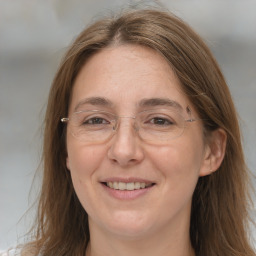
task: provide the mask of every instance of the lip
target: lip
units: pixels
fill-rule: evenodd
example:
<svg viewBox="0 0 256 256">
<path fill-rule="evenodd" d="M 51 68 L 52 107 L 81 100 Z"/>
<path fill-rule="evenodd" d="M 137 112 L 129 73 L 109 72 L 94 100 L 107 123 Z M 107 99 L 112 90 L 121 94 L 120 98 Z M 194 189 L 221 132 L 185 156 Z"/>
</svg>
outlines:
<svg viewBox="0 0 256 256">
<path fill-rule="evenodd" d="M 155 187 L 156 183 L 152 181 L 145 179 L 134 177 L 126 177 L 128 178 L 120 177 L 109 177 L 111 178 L 107 178 L 100 182 L 102 187 L 110 197 L 121 200 L 134 200 L 139 198 L 145 195 L 151 191 Z M 152 182 L 153 186 L 143 188 L 135 190 L 116 190 L 105 185 L 107 184 L 104 183 L 111 182 L 116 182 L 114 181 L 119 182 L 125 182 L 123 183 L 136 182 L 144 183 L 148 184 Z"/>
</svg>

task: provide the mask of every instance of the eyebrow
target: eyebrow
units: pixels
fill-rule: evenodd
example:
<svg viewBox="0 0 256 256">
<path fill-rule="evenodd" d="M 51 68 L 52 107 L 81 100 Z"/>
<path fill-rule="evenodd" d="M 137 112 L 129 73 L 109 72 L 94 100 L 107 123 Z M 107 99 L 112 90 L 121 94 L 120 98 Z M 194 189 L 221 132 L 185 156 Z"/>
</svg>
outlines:
<svg viewBox="0 0 256 256">
<path fill-rule="evenodd" d="M 89 97 L 91 98 L 86 98 L 82 100 L 76 105 L 75 110 L 76 112 L 81 106 L 86 105 L 90 104 L 89 105 L 99 106 L 112 107 L 113 105 L 113 103 L 109 100 L 103 97 Z"/>
<path fill-rule="evenodd" d="M 143 99 L 138 103 L 139 107 L 147 107 L 164 106 L 173 107 L 179 110 L 183 110 L 183 107 L 176 101 L 172 100 L 168 98 L 150 98 L 148 99 Z M 114 104 L 109 100 L 103 97 L 89 97 L 91 98 L 86 98 L 82 100 L 76 105 L 75 110 L 76 111 L 81 107 L 85 105 L 101 106 L 106 107 L 113 107 Z"/>
<path fill-rule="evenodd" d="M 172 100 L 168 98 L 150 98 L 148 99 L 143 99 L 139 102 L 139 106 L 142 107 L 147 107 L 162 106 L 166 106 L 173 107 L 179 110 L 183 110 L 183 107 L 176 101 Z"/>
</svg>

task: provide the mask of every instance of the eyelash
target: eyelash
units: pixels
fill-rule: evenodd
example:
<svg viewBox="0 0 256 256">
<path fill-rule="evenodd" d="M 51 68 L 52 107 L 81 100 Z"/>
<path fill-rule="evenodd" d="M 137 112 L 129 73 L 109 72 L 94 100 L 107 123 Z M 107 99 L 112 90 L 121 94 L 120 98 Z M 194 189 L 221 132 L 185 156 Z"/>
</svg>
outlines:
<svg viewBox="0 0 256 256">
<path fill-rule="evenodd" d="M 149 123 L 151 123 L 155 125 L 164 125 L 165 126 L 174 124 L 174 122 L 171 122 L 173 121 L 166 119 L 168 118 L 158 117 L 154 117 L 155 118 L 151 118 L 149 121 Z M 153 122 L 155 121 L 160 121 L 158 120 L 164 121 L 164 124 L 157 124 Z"/>
<path fill-rule="evenodd" d="M 86 124 L 93 125 L 95 124 L 94 121 L 99 120 L 103 121 L 104 124 L 105 123 L 111 123 L 104 118 L 100 117 L 92 117 L 88 119 L 87 119 L 82 122 L 83 125 L 88 125 Z M 102 123 L 102 122 L 100 123 L 101 125 Z M 98 124 L 97 122 L 96 124 Z M 105 121 L 107 122 L 104 122 Z"/>
</svg>

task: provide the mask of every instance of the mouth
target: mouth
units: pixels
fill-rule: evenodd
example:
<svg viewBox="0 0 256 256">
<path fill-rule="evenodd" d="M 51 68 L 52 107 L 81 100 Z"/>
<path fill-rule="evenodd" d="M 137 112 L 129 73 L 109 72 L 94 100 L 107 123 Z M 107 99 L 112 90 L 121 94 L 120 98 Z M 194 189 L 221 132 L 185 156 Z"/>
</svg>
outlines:
<svg viewBox="0 0 256 256">
<path fill-rule="evenodd" d="M 107 182 L 102 182 L 102 184 L 112 189 L 116 190 L 120 190 L 124 191 L 126 190 L 128 191 L 139 190 L 151 187 L 155 185 L 155 183 L 137 182 L 128 182 L 114 181 L 111 181 Z"/>
</svg>

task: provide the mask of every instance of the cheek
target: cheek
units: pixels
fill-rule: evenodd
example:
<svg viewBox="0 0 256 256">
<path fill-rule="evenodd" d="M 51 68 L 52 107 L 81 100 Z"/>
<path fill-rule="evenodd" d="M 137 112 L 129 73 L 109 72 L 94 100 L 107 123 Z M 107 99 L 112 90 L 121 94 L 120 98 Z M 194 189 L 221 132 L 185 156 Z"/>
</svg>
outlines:
<svg viewBox="0 0 256 256">
<path fill-rule="evenodd" d="M 103 160 L 105 153 L 100 149 L 94 146 L 86 146 L 82 145 L 77 141 L 70 139 L 67 144 L 67 150 L 68 154 L 67 161 L 69 164 L 69 168 L 71 175 L 73 185 L 76 193 L 83 207 L 87 212 L 91 212 L 91 207 L 93 203 L 90 198 L 95 198 L 94 192 L 93 188 L 97 180 L 95 176 L 96 171 Z"/>
<path fill-rule="evenodd" d="M 167 183 L 168 187 L 170 188 L 170 186 L 175 190 L 174 188 L 180 187 L 180 189 L 185 189 L 186 186 L 190 186 L 192 189 L 196 184 L 198 179 L 201 166 L 203 162 L 203 148 L 200 139 L 197 143 L 193 140 L 190 141 L 186 140 L 178 140 L 172 145 L 164 147 L 159 147 L 149 152 L 152 163 L 155 167 L 162 175 Z M 184 144 L 183 142 L 187 142 Z"/>
<path fill-rule="evenodd" d="M 103 158 L 104 158 L 105 152 L 103 154 L 102 150 L 97 149 L 93 146 L 85 146 L 76 141 L 70 141 L 67 145 L 67 150 L 68 154 L 67 161 L 69 169 L 72 173 L 81 176 L 87 176 L 93 174 L 94 170 L 98 169 L 97 168 L 100 164 Z"/>
<path fill-rule="evenodd" d="M 94 146 L 88 146 L 82 145 L 79 141 L 74 139 L 71 137 L 67 142 L 67 150 L 68 154 L 67 161 L 69 164 L 69 168 L 71 175 L 73 185 L 77 195 L 84 208 L 88 211 L 90 204 L 90 198 L 95 196 L 91 194 L 93 191 L 92 186 L 93 188 L 97 180 L 95 177 L 96 171 L 103 160 L 105 153 L 100 147 Z"/>
<path fill-rule="evenodd" d="M 189 172 L 194 169 L 199 169 L 200 167 L 201 158 L 196 149 L 180 148 L 182 149 L 180 149 L 176 147 L 175 148 L 169 147 L 170 148 L 166 148 L 158 149 L 158 150 L 155 155 L 154 159 L 156 164 L 159 165 L 160 169 L 164 170 L 168 169 L 172 172 L 181 174 L 185 172 L 185 173 Z"/>
</svg>

